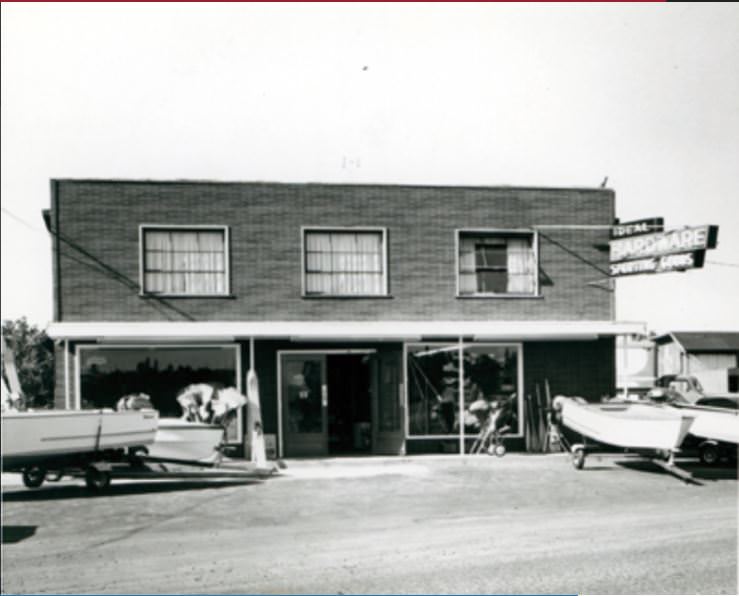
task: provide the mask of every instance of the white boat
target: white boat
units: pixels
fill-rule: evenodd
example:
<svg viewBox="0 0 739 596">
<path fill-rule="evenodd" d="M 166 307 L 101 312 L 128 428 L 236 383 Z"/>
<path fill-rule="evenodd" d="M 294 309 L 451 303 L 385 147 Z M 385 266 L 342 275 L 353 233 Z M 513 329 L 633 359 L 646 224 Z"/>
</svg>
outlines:
<svg viewBox="0 0 739 596">
<path fill-rule="evenodd" d="M 694 405 L 689 405 L 674 404 L 675 408 L 681 411 L 689 412 L 695 418 L 689 432 L 693 435 L 706 439 L 728 443 L 739 444 L 739 411 L 722 408 Z"/>
<path fill-rule="evenodd" d="M 153 443 L 157 429 L 158 413 L 153 410 L 134 410 L 118 412 L 109 409 L 95 410 L 10 411 L 2 413 L 2 469 L 11 469 L 65 456 L 147 445 Z"/>
<path fill-rule="evenodd" d="M 176 460 L 202 461 L 216 458 L 218 454 L 217 449 L 223 440 L 224 426 L 199 422 L 192 422 L 179 418 L 160 418 L 154 442 L 148 448 L 148 455 L 156 458 Z"/>
<path fill-rule="evenodd" d="M 609 445 L 632 449 L 675 451 L 690 430 L 695 415 L 690 411 L 653 404 L 625 402 L 597 403 L 583 403 L 571 398 L 559 396 L 554 399 L 554 407 L 560 411 L 563 424 L 584 436 Z"/>
</svg>

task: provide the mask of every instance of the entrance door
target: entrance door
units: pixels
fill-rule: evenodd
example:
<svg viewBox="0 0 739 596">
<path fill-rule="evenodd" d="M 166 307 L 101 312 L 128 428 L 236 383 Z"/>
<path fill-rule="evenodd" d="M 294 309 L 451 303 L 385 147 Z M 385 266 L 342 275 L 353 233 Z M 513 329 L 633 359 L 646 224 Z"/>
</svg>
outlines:
<svg viewBox="0 0 739 596">
<path fill-rule="evenodd" d="M 326 379 L 326 356 L 322 354 L 283 354 L 281 364 L 281 391 L 282 395 L 284 444 L 285 455 L 291 457 L 328 455 L 328 436 L 327 411 L 328 399 Z"/>
<path fill-rule="evenodd" d="M 397 350 L 378 351 L 377 358 L 377 398 L 373 400 L 373 418 L 376 422 L 375 453 L 393 455 L 404 454 L 404 415 L 401 367 L 402 352 Z"/>
<path fill-rule="evenodd" d="M 329 453 L 333 455 L 354 455 L 362 453 L 366 454 L 372 452 L 372 412 L 373 378 L 375 355 L 370 353 L 338 354 L 327 355 L 328 422 Z"/>
</svg>

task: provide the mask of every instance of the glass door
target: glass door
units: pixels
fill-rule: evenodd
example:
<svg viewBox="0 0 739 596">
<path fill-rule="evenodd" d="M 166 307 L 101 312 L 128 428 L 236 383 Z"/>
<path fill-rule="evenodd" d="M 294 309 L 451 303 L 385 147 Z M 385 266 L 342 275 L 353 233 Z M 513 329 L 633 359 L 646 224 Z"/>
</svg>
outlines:
<svg viewBox="0 0 739 596">
<path fill-rule="evenodd" d="M 327 413 L 328 399 L 326 379 L 326 356 L 322 354 L 281 354 L 281 366 L 282 420 L 285 457 L 319 456 L 328 454 L 328 434 Z"/>
</svg>

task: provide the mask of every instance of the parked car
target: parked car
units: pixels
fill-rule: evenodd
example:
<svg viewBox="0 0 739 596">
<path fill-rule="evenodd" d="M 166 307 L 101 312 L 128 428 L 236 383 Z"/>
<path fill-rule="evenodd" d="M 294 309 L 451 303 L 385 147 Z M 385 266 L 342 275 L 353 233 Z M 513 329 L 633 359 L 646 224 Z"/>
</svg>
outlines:
<svg viewBox="0 0 739 596">
<path fill-rule="evenodd" d="M 687 401 L 695 404 L 698 400 L 706 398 L 727 398 L 730 400 L 736 400 L 739 396 L 738 394 L 728 393 L 706 393 L 698 378 L 692 375 L 682 375 L 671 374 L 660 376 L 655 383 L 656 387 L 678 393 Z"/>
<path fill-rule="evenodd" d="M 739 410 L 739 395 L 736 396 L 721 396 L 723 397 L 708 396 L 700 398 L 695 402 L 695 405 L 701 406 L 722 408 L 734 410 Z"/>
</svg>

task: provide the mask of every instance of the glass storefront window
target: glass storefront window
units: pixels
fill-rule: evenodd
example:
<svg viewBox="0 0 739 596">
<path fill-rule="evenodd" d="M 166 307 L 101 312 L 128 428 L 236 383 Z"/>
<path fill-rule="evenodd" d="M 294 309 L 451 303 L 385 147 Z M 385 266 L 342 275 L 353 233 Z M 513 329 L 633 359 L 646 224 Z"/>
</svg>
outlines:
<svg viewBox="0 0 739 596">
<path fill-rule="evenodd" d="M 121 397 L 135 393 L 144 393 L 150 396 L 154 408 L 158 410 L 161 417 L 180 417 L 183 413 L 175 397 L 188 385 L 196 383 L 208 383 L 225 387 L 230 386 L 237 387 L 236 350 L 231 346 L 215 347 L 84 347 L 80 347 L 80 405 L 82 409 L 101 408 L 114 408 Z M 228 438 L 235 441 L 238 436 L 236 425 L 232 423 L 229 428 Z"/>
<path fill-rule="evenodd" d="M 459 367 L 458 346 L 451 344 L 412 345 L 408 347 L 407 368 L 409 435 L 452 435 L 459 434 L 459 385 L 458 381 Z"/>
<path fill-rule="evenodd" d="M 464 344 L 462 351 L 462 363 L 459 358 L 459 344 L 414 344 L 407 347 L 406 378 L 407 388 L 409 437 L 460 437 L 462 424 L 466 438 L 474 439 L 480 431 L 480 419 L 469 411 L 470 405 L 479 400 L 483 401 L 493 410 L 501 410 L 496 423 L 496 428 L 509 427 L 506 432 L 513 435 L 519 432 L 519 347 L 515 345 L 504 345 Z M 460 426 L 459 371 L 462 366 L 463 386 L 463 422 Z"/>
<path fill-rule="evenodd" d="M 470 413 L 470 405 L 479 400 L 486 402 L 494 412 L 500 410 L 496 420 L 496 428 L 501 429 L 505 426 L 509 427 L 508 433 L 516 433 L 518 429 L 518 403 L 517 396 L 518 374 L 518 349 L 514 346 L 472 346 L 468 345 L 464 347 L 463 355 L 465 397 L 464 401 L 465 417 L 465 436 L 474 437 L 481 431 L 478 419 Z"/>
</svg>

